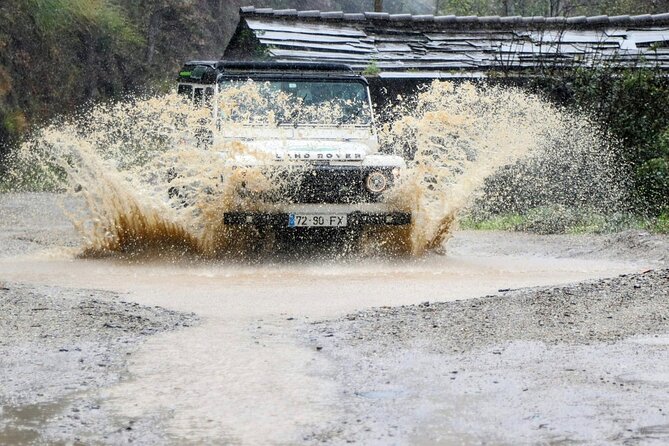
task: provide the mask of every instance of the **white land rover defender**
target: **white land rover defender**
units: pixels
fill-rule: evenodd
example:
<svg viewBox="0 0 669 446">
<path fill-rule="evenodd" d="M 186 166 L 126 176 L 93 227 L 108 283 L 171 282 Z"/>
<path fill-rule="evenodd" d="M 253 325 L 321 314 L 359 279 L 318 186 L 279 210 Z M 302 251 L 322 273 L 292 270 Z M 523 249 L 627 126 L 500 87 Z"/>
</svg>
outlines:
<svg viewBox="0 0 669 446">
<path fill-rule="evenodd" d="M 349 66 L 340 64 L 263 62 L 193 61 L 185 64 L 178 77 L 178 93 L 190 96 L 196 102 L 221 95 L 228 89 L 250 82 L 276 94 L 273 98 L 297 99 L 300 107 L 289 112 L 276 109 L 270 102 L 264 110 L 255 110 L 256 116 L 234 130 L 214 131 L 213 139 L 238 140 L 255 151 L 267 154 L 262 160 L 235 160 L 239 164 L 261 162 L 266 169 L 297 166 L 302 173 L 294 178 L 285 178 L 280 194 L 269 197 L 262 211 L 241 208 L 228 210 L 222 217 L 226 225 L 242 225 L 272 229 L 282 232 L 308 232 L 316 228 L 356 230 L 364 228 L 408 228 L 412 219 L 411 214 L 388 203 L 384 196 L 397 182 L 406 166 L 403 157 L 380 152 L 367 80 L 352 71 Z M 215 121 L 226 113 L 214 99 L 212 105 Z M 334 102 L 339 113 L 327 112 Z M 261 119 L 272 113 L 273 120 Z"/>
</svg>

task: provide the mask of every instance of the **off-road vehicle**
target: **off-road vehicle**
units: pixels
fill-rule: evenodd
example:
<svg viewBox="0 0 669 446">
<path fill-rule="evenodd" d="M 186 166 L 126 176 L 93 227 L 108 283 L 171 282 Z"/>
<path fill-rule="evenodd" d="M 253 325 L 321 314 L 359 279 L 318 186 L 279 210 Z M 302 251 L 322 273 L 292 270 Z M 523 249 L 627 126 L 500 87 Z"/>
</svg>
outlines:
<svg viewBox="0 0 669 446">
<path fill-rule="evenodd" d="M 411 224 L 412 215 L 386 200 L 388 191 L 396 185 L 406 166 L 401 156 L 380 152 L 367 79 L 344 64 L 260 62 L 193 61 L 185 64 L 178 76 L 178 92 L 191 98 L 196 103 L 211 103 L 214 120 L 234 119 L 234 114 L 250 117 L 241 126 L 223 131 L 214 125 L 213 140 L 237 140 L 265 157 L 236 157 L 229 161 L 243 167 L 260 163 L 264 171 L 279 170 L 283 173 L 272 178 L 282 181 L 279 192 L 260 198 L 265 201 L 262 209 L 228 209 L 222 217 L 227 226 L 243 225 L 263 229 L 271 228 L 281 233 L 338 232 L 377 228 L 402 229 Z M 274 93 L 260 110 L 224 110 L 219 101 L 209 99 L 219 97 L 225 102 L 225 91 L 250 82 L 266 92 Z M 287 110 L 284 103 L 292 101 L 299 106 Z M 284 104 L 272 104 L 280 98 Z"/>
</svg>

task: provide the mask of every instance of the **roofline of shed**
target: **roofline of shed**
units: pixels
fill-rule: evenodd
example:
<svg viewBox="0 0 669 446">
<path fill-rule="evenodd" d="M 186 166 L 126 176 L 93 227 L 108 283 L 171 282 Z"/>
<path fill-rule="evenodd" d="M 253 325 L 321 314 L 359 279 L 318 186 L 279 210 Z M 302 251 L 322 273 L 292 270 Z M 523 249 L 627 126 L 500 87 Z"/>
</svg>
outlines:
<svg viewBox="0 0 669 446">
<path fill-rule="evenodd" d="M 529 17 L 515 16 L 458 16 L 450 15 L 442 16 L 380 13 L 376 12 L 346 13 L 339 11 L 321 11 L 317 10 L 299 11 L 295 9 L 285 9 L 277 10 L 270 8 L 256 8 L 252 6 L 240 7 L 240 17 L 245 18 L 265 18 L 270 17 L 284 19 L 297 19 L 306 21 L 359 23 L 363 22 L 386 23 L 390 25 L 405 26 L 428 25 L 446 28 L 452 28 L 477 26 L 502 29 L 524 27 L 559 28 L 596 28 L 616 26 L 639 26 L 643 27 L 669 25 L 669 13 L 658 14 L 607 16 L 548 17 L 538 16 Z"/>
</svg>

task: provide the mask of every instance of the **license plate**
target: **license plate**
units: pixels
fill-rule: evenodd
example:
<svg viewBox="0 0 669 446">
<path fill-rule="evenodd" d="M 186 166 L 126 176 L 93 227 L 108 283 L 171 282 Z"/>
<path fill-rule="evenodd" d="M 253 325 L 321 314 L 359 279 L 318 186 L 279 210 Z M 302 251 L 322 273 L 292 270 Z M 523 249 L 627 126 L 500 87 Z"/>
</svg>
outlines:
<svg viewBox="0 0 669 446">
<path fill-rule="evenodd" d="M 288 227 L 343 227 L 347 226 L 347 214 L 289 214 L 289 220 Z"/>
</svg>

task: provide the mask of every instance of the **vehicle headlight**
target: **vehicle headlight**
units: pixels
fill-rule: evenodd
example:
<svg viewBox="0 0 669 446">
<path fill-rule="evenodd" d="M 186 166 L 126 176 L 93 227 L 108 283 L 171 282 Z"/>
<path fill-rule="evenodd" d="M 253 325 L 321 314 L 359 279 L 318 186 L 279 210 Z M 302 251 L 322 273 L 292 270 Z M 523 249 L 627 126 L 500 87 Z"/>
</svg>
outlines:
<svg viewBox="0 0 669 446">
<path fill-rule="evenodd" d="M 381 193 L 386 189 L 388 185 L 388 181 L 385 175 L 381 172 L 377 171 L 372 171 L 367 177 L 366 182 L 366 186 L 369 191 L 373 193 Z"/>
</svg>

